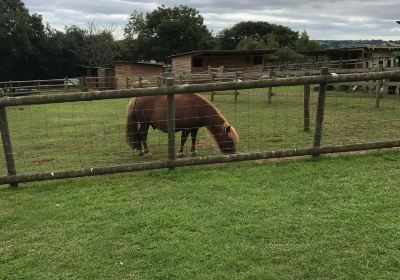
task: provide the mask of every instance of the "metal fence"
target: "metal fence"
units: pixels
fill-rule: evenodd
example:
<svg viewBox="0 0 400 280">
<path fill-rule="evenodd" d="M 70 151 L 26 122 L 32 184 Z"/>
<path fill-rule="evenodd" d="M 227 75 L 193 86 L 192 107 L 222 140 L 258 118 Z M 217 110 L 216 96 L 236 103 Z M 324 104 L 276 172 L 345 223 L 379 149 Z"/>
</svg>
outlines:
<svg viewBox="0 0 400 280">
<path fill-rule="evenodd" d="M 0 98 L 0 126 L 7 174 L 0 177 L 0 184 L 19 185 L 17 183 L 117 173 L 194 165 L 333 153 L 396 147 L 400 146 L 397 123 L 400 118 L 399 99 L 382 98 L 381 92 L 377 88 L 374 98 L 357 99 L 348 104 L 343 104 L 333 92 L 326 107 L 327 85 L 363 81 L 400 80 L 400 71 L 388 71 L 331 75 L 325 67 L 319 75 L 249 81 L 241 81 L 185 85 L 170 85 L 159 87 L 85 92 Z M 239 149 L 238 153 L 230 155 L 216 155 L 204 152 L 202 157 L 176 158 L 175 130 L 176 114 L 180 109 L 175 103 L 175 95 L 180 94 L 203 93 L 209 94 L 213 92 L 224 92 L 226 95 L 217 98 L 216 105 L 227 117 L 230 123 L 239 128 L 239 135 L 247 140 Z M 151 145 L 157 146 L 156 152 L 166 156 L 142 159 L 135 156 L 124 142 L 125 113 L 124 109 L 130 97 L 153 96 L 167 97 L 167 108 L 157 108 L 157 110 L 167 110 L 168 133 L 164 139 L 161 132 L 153 132 L 160 135 Z M 243 99 L 234 101 L 228 96 L 249 89 L 260 89 L 260 94 L 243 94 Z M 332 140 L 345 135 L 345 140 L 323 142 L 326 135 L 333 135 Z M 266 145 L 265 143 L 285 142 L 284 137 L 290 137 L 291 141 L 288 145 Z M 291 86 L 302 86 L 296 88 L 296 95 L 292 95 L 289 91 Z M 357 135 L 350 130 L 360 126 L 364 126 Z M 318 91 L 312 94 L 311 85 L 318 85 Z M 375 116 L 373 120 L 364 120 L 371 114 Z M 201 141 L 208 145 L 209 139 L 204 137 Z M 288 125 L 293 123 L 293 129 L 289 131 Z M 224 105 L 222 100 L 231 102 Z M 118 122 L 114 117 L 118 113 Z M 392 128 L 385 132 L 384 128 Z M 315 112 L 315 118 L 311 117 Z"/>
</svg>

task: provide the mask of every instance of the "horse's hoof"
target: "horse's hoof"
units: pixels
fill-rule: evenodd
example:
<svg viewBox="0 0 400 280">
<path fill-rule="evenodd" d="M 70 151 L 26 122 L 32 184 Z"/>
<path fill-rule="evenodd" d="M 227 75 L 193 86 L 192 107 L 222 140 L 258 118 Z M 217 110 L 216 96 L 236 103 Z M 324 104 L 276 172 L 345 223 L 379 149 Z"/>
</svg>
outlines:
<svg viewBox="0 0 400 280">
<path fill-rule="evenodd" d="M 137 152 L 138 156 L 140 156 L 140 157 L 144 155 L 144 152 L 141 150 Z"/>
<path fill-rule="evenodd" d="M 184 158 L 185 156 L 186 155 L 182 152 L 178 152 L 177 155 L 178 158 Z"/>
<path fill-rule="evenodd" d="M 189 154 L 193 157 L 197 157 L 198 156 L 198 152 L 196 151 L 192 152 Z"/>
</svg>

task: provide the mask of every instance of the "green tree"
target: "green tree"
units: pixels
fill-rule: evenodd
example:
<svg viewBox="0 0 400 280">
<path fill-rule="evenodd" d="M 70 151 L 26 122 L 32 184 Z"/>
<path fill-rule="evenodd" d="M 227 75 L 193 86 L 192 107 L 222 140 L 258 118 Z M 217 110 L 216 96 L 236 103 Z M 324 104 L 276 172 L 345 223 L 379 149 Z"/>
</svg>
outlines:
<svg viewBox="0 0 400 280">
<path fill-rule="evenodd" d="M 237 50 L 243 50 L 260 49 L 266 49 L 267 47 L 266 43 L 262 40 L 259 41 L 252 38 L 245 38 L 241 40 L 236 47 Z"/>
<path fill-rule="evenodd" d="M 265 55 L 265 61 L 270 62 L 285 62 L 292 63 L 301 62 L 304 56 L 300 54 L 294 50 L 288 47 L 278 48 L 275 53 Z"/>
<path fill-rule="evenodd" d="M 40 35 L 40 30 L 33 30 L 40 17 L 36 16 L 32 19 L 24 5 L 20 0 L 0 0 L 0 76 L 0 80 L 10 79 L 17 76 L 23 77 L 25 74 L 18 74 L 20 68 L 25 73 L 25 64 L 32 52 L 33 46 L 31 40 L 33 36 Z"/>
<path fill-rule="evenodd" d="M 320 45 L 317 41 L 313 41 L 309 39 L 309 36 L 305 30 L 300 34 L 298 41 L 297 39 L 295 46 L 295 49 L 300 52 L 303 51 L 309 51 L 318 50 L 320 49 Z"/>
<path fill-rule="evenodd" d="M 220 49 L 236 49 L 236 48 L 240 41 L 247 38 L 251 38 L 257 41 L 264 41 L 268 42 L 268 35 L 273 35 L 277 46 L 282 47 L 286 46 L 293 47 L 298 38 L 299 34 L 287 27 L 266 22 L 256 21 L 258 22 L 250 21 L 245 22 L 241 22 L 236 24 L 232 27 L 224 29 L 218 34 L 217 38 L 218 44 Z"/>
<path fill-rule="evenodd" d="M 169 8 L 162 5 L 150 13 L 143 14 L 135 11 L 130 17 L 128 23 L 125 28 L 125 37 L 127 40 L 136 41 L 137 52 L 141 54 L 138 58 L 145 59 L 154 59 L 167 62 L 169 61 L 169 56 L 173 54 L 191 51 L 201 49 L 208 49 L 213 47 L 214 41 L 210 32 L 204 24 L 203 18 L 196 9 L 182 6 Z"/>
</svg>

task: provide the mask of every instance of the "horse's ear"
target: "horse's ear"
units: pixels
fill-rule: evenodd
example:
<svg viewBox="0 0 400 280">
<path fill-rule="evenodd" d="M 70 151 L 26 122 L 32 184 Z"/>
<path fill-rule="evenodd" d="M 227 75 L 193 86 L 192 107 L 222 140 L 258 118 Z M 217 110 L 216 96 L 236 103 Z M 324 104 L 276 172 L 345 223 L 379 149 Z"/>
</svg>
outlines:
<svg viewBox="0 0 400 280">
<path fill-rule="evenodd" d="M 231 129 L 231 125 L 228 125 L 225 129 L 225 133 L 229 133 Z"/>
</svg>

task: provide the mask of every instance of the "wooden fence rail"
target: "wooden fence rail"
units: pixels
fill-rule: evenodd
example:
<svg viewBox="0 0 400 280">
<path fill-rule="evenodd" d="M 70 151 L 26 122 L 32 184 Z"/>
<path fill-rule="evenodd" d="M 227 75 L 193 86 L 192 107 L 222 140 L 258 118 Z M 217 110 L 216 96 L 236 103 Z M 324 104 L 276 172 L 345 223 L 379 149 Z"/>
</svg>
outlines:
<svg viewBox="0 0 400 280">
<path fill-rule="evenodd" d="M 12 150 L 11 137 L 2 139 L 5 152 L 8 175 L 0 177 L 0 184 L 9 184 L 14 187 L 19 183 L 26 182 L 87 176 L 145 170 L 214 163 L 298 156 L 343 152 L 396 147 L 400 147 L 400 140 L 339 146 L 320 147 L 322 136 L 324 109 L 324 98 L 326 90 L 326 84 L 333 83 L 389 79 L 400 79 L 400 71 L 386 71 L 365 73 L 330 75 L 327 69 L 322 69 L 321 75 L 290 78 L 250 81 L 213 83 L 197 85 L 171 85 L 169 82 L 167 87 L 157 88 L 147 88 L 86 92 L 72 93 L 41 96 L 9 97 L 0 98 L 0 108 L 2 112 L 0 116 L 0 129 L 2 135 L 9 135 L 7 118 L 5 107 L 13 106 L 72 102 L 124 98 L 139 96 L 153 96 L 168 95 L 168 122 L 169 139 L 168 144 L 169 158 L 165 161 L 105 167 L 96 167 L 62 171 L 57 171 L 33 174 L 18 174 L 15 166 L 10 165 L 14 160 Z M 177 94 L 231 90 L 275 87 L 280 86 L 319 84 L 319 90 L 318 105 L 316 117 L 316 128 L 313 143 L 310 143 L 311 148 L 286 150 L 218 156 L 202 157 L 187 159 L 175 159 L 175 137 L 174 133 L 175 115 L 174 95 Z"/>
</svg>

